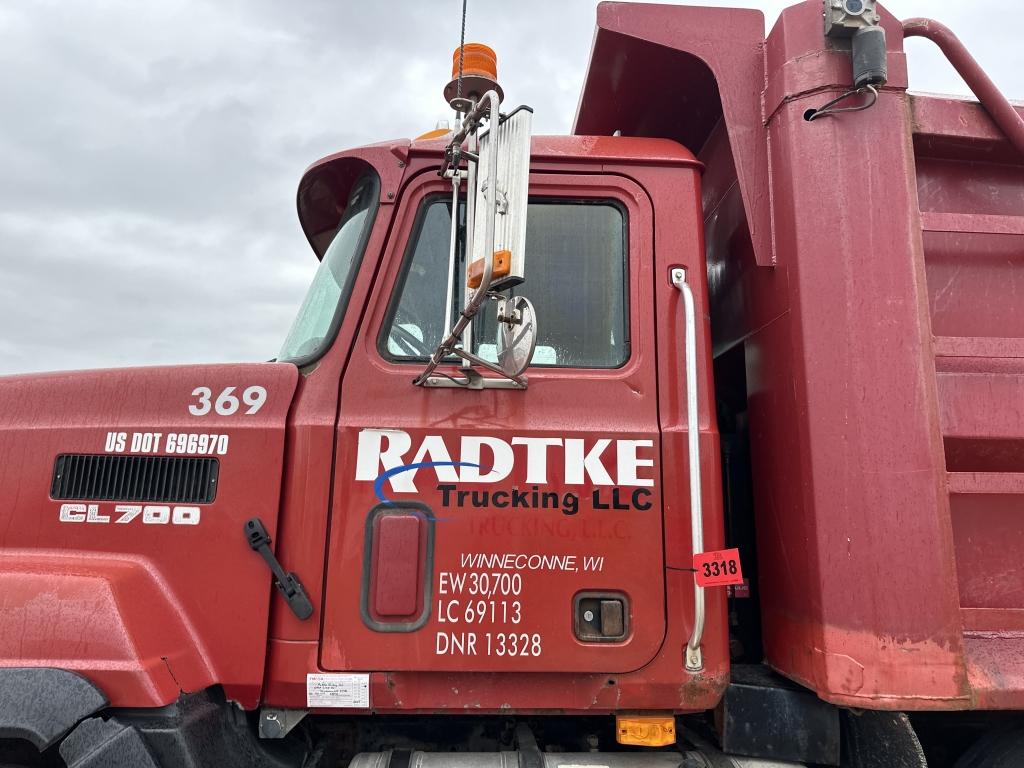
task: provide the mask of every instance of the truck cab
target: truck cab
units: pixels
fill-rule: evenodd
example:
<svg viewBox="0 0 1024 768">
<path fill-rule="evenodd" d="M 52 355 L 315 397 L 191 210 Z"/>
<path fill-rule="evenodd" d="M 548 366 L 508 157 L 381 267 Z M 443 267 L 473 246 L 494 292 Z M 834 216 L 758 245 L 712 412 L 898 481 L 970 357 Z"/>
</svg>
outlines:
<svg viewBox="0 0 1024 768">
<path fill-rule="evenodd" d="M 322 264 L 285 348 L 303 372 L 292 431 L 296 448 L 314 436 L 301 417 L 306 397 L 337 397 L 338 427 L 321 448 L 296 455 L 294 476 L 308 479 L 310 463 L 334 452 L 329 504 L 308 504 L 309 482 L 285 494 L 280 546 L 291 561 L 291 528 L 328 530 L 324 570 L 302 578 L 325 589 L 312 602 L 322 606 L 322 629 L 278 609 L 271 634 L 271 663 L 286 664 L 318 643 L 320 668 L 336 672 L 386 670 L 388 675 L 369 679 L 374 708 L 465 709 L 465 690 L 474 690 L 472 707 L 481 709 L 566 707 L 562 685 L 536 684 L 538 673 L 574 675 L 573 709 L 607 708 L 610 702 L 649 702 L 653 685 L 663 710 L 700 706 L 725 682 L 726 636 L 712 629 L 704 642 L 711 651 L 700 675 L 684 674 L 680 662 L 694 622 L 687 470 L 682 307 L 670 273 L 680 267 L 695 275 L 703 271 L 699 162 L 682 146 L 665 140 L 606 137 L 537 137 L 532 141 L 526 243 L 529 278 L 510 292 L 530 295 L 539 331 L 525 389 L 485 370 L 473 387 L 461 383 L 460 360 L 446 360 L 426 387 L 412 384 L 446 333 L 445 296 L 464 305 L 465 251 L 459 247 L 455 286 L 446 286 L 452 221 L 451 184 L 438 176 L 445 139 L 386 144 L 329 157 L 308 170 L 299 188 L 299 219 Z M 708 398 L 711 372 L 702 367 L 705 487 L 718 484 L 716 427 Z M 492 356 L 496 345 L 494 310 L 486 305 L 472 327 L 475 352 Z M 721 542 L 721 510 L 709 493 L 706 510 L 709 540 Z M 290 705 L 304 704 L 305 678 L 281 683 Z M 708 345 L 706 296 L 697 288 L 701 344 Z M 653 211 L 660 206 L 672 223 L 655 229 Z M 455 236 L 464 238 L 465 208 L 461 206 Z M 712 601 L 709 611 L 720 620 L 725 603 Z"/>
</svg>

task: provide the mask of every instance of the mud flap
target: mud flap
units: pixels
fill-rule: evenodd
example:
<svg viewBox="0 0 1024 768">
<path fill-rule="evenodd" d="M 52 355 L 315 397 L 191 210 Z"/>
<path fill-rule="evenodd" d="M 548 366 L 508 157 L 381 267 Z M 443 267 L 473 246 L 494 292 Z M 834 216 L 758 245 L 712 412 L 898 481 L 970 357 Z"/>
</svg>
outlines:
<svg viewBox="0 0 1024 768">
<path fill-rule="evenodd" d="M 927 762 L 921 745 L 906 714 L 895 712 L 844 710 L 842 714 L 842 768 L 927 768 Z"/>
<path fill-rule="evenodd" d="M 81 721 L 105 707 L 108 702 L 106 696 L 85 678 L 66 670 L 47 668 L 2 668 L 0 672 L 0 738 L 17 738 L 27 740 L 40 751 L 49 748 Z"/>
</svg>

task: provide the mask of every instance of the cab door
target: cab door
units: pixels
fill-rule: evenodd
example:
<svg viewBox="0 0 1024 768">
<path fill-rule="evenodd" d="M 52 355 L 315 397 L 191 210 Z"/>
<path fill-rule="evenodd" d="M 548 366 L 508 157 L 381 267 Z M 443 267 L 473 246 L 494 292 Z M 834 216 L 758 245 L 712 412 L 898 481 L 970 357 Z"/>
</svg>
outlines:
<svg viewBox="0 0 1024 768">
<path fill-rule="evenodd" d="M 651 204 L 642 187 L 623 176 L 532 174 L 525 284 L 511 290 L 534 301 L 539 325 L 538 348 L 523 391 L 483 370 L 482 388 L 466 389 L 440 376 L 432 388 L 412 385 L 443 333 L 451 218 L 450 188 L 430 172 L 409 182 L 341 387 L 320 664 L 327 671 L 627 672 L 643 666 L 656 655 L 666 632 L 660 452 L 654 343 Z M 493 353 L 495 303 L 487 302 L 475 327 L 474 349 L 483 357 Z M 439 367 L 438 373 L 458 374 L 454 363 Z"/>
</svg>

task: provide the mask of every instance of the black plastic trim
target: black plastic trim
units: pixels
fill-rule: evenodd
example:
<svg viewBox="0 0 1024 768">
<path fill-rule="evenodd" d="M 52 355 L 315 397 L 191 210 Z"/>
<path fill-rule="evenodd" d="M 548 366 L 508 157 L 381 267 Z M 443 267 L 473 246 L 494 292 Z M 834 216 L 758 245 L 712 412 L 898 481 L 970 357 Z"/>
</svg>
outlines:
<svg viewBox="0 0 1024 768">
<path fill-rule="evenodd" d="M 732 665 L 731 681 L 716 711 L 715 719 L 722 750 L 728 754 L 764 759 L 830 766 L 848 765 L 840 761 L 840 709 L 818 698 L 815 693 L 779 676 L 763 665 Z"/>
<path fill-rule="evenodd" d="M 108 703 L 106 696 L 93 684 L 79 675 L 69 671 L 55 668 L 0 668 L 0 738 L 18 738 L 27 740 L 41 751 L 53 745 L 84 719 L 105 708 Z"/>
<path fill-rule="evenodd" d="M 69 501 L 106 501 L 193 504 L 212 504 L 216 499 L 220 468 L 219 458 L 213 457 L 183 456 L 142 456 L 131 454 L 60 454 L 55 458 L 50 494 L 51 499 Z"/>
<path fill-rule="evenodd" d="M 160 708 L 109 710 L 101 717 L 86 719 L 65 738 L 58 749 L 68 768 L 238 768 L 297 768 L 311 764 L 309 750 L 297 741 L 281 741 L 270 744 L 259 741 L 244 712 L 235 705 L 227 702 L 218 687 L 195 693 L 184 694 L 171 704 Z"/>
</svg>

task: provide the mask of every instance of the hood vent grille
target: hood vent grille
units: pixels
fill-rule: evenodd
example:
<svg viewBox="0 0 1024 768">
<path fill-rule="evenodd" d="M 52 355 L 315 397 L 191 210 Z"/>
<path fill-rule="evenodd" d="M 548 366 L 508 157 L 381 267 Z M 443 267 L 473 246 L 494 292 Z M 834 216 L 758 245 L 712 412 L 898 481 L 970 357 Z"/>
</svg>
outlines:
<svg viewBox="0 0 1024 768">
<path fill-rule="evenodd" d="M 195 504 L 210 503 L 215 500 L 220 463 L 216 458 L 110 455 L 61 454 L 56 459 L 50 496 L 56 500 L 76 500 L 166 502 Z"/>
</svg>

